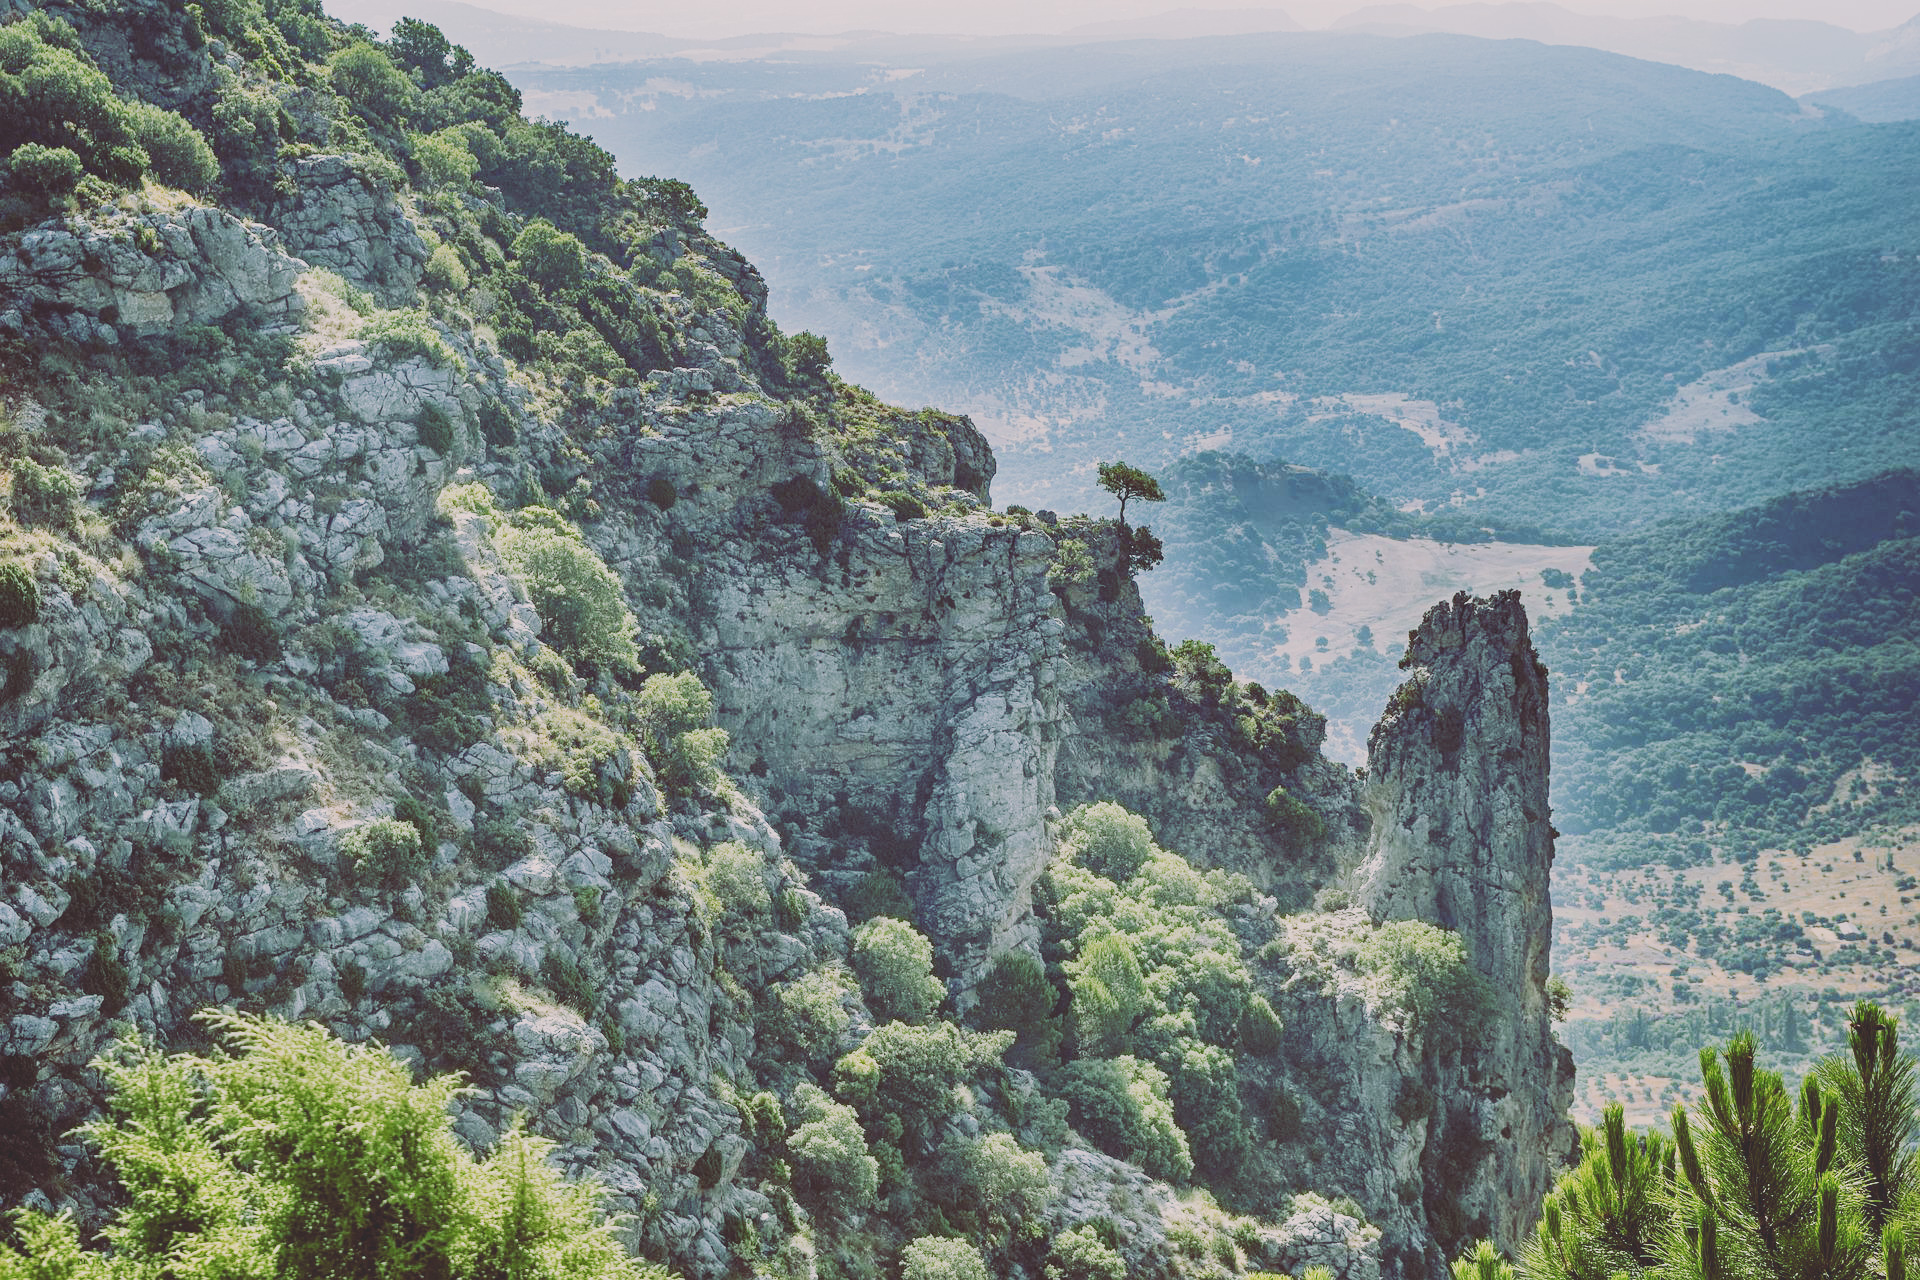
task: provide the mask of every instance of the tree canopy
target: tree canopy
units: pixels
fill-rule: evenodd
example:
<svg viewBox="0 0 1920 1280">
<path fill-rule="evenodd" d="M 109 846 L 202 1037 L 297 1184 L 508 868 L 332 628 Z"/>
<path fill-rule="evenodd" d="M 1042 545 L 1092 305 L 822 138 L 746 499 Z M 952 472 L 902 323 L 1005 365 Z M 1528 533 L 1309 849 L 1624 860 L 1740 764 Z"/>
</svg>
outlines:
<svg viewBox="0 0 1920 1280">
<path fill-rule="evenodd" d="M 1099 464 L 1098 481 L 1101 488 L 1117 497 L 1120 503 L 1119 518 L 1124 527 L 1127 502 L 1134 499 L 1151 502 L 1165 501 L 1166 496 L 1157 479 L 1144 470 L 1121 461 Z"/>
</svg>

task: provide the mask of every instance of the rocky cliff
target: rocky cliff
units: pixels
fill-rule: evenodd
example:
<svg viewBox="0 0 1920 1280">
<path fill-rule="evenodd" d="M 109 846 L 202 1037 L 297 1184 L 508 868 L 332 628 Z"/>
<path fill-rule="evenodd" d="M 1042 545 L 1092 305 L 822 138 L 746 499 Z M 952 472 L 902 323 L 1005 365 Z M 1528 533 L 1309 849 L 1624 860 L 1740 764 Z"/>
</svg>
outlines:
<svg viewBox="0 0 1920 1280">
<path fill-rule="evenodd" d="M 483 1147 L 517 1114 L 560 1143 L 559 1161 L 610 1186 L 636 1246 L 700 1278 L 754 1266 L 796 1276 L 884 1266 L 902 1236 L 975 1211 L 952 1192 L 954 1152 L 1004 1134 L 1045 1173 L 1024 1231 L 981 1236 L 1007 1274 L 1037 1274 L 1054 1234 L 1093 1231 L 1142 1275 L 1327 1262 L 1344 1278 L 1441 1276 L 1447 1253 L 1478 1232 L 1517 1240 L 1563 1147 L 1568 1067 L 1546 1020 L 1546 702 L 1517 603 L 1457 601 L 1428 618 L 1363 784 L 1318 754 L 1321 722 L 1288 694 L 1240 684 L 1202 647 L 1166 648 L 1143 615 L 1127 564 L 1134 536 L 1112 522 L 991 508 L 992 451 L 964 417 L 880 405 L 769 324 L 759 276 L 699 226 L 702 209 L 677 183 L 619 183 L 595 150 L 486 107 L 498 85 L 451 80 L 452 54 L 379 53 L 411 64 L 409 108 L 474 112 L 466 185 L 421 167 L 428 144 L 353 111 L 341 62 L 262 78 L 255 60 L 372 48 L 322 21 L 211 32 L 161 4 L 54 10 L 118 86 L 221 133 L 247 93 L 280 111 L 281 152 L 221 151 L 223 201 L 148 187 L 49 200 L 7 188 L 0 269 L 6 511 L 0 538 L 0 1196 L 98 1218 L 103 1171 L 63 1135 L 99 1104 L 86 1062 L 123 1030 L 190 1046 L 196 1009 L 222 1003 L 306 1019 L 476 1082 L 456 1127 Z M 949 1018 L 968 1017 L 1002 957 L 1037 951 L 1061 811 L 1108 799 L 1144 815 L 1159 843 L 1226 878 L 1195 882 L 1284 1030 L 1256 1052 L 1232 1025 L 1220 1107 L 1255 1119 L 1244 1169 L 1196 1172 L 1239 1222 L 1082 1140 L 1048 1079 L 991 1060 L 931 1135 L 870 1122 L 868 1138 L 899 1147 L 872 1212 L 841 1217 L 797 1205 L 779 1113 L 816 1080 L 856 1097 L 837 1061 L 867 1041 L 879 1006 L 850 976 L 849 915 L 905 914 L 930 940 Z M 1407 965 L 1432 952 L 1446 1000 L 1440 1017 Z M 1060 971 L 1034 1018 L 1072 1016 Z M 1490 1030 L 1463 1038 L 1449 1017 L 1466 1008 Z"/>
</svg>

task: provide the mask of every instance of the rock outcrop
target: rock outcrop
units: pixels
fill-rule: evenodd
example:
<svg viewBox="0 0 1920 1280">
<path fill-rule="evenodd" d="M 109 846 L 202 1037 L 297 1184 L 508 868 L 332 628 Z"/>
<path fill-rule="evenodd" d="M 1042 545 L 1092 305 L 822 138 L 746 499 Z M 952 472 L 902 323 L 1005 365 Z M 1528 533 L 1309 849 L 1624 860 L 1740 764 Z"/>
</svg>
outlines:
<svg viewBox="0 0 1920 1280">
<path fill-rule="evenodd" d="M 1173 1275 L 1204 1233 L 1215 1253 L 1289 1269 L 1324 1263 L 1343 1280 L 1431 1280 L 1475 1231 L 1516 1241 L 1567 1141 L 1568 1065 L 1546 1018 L 1546 699 L 1517 600 L 1440 607 L 1409 648 L 1415 670 L 1377 731 L 1365 785 L 1318 753 L 1324 722 L 1288 695 L 1238 685 L 1209 654 L 1169 654 L 1144 615 L 1127 566 L 1131 535 L 1113 522 L 991 510 L 992 451 L 965 417 L 898 410 L 793 361 L 752 267 L 700 231 L 685 194 L 621 184 L 620 263 L 577 246 L 598 331 L 560 329 L 598 368 L 545 359 L 535 334 L 499 325 L 511 362 L 472 318 L 507 295 L 442 283 L 416 310 L 429 238 L 548 306 L 501 258 L 516 216 L 500 201 L 408 203 L 311 138 L 276 157 L 253 221 L 183 202 L 65 213 L 0 238 L 0 338 L 54 349 L 37 402 L 8 394 L 0 716 L 0 1198 L 99 1217 L 102 1179 L 83 1148 L 59 1140 L 99 1105 L 86 1065 L 122 1024 L 167 1042 L 217 1002 L 322 1022 L 348 1040 L 381 1039 L 416 1065 L 474 1073 L 455 1129 L 480 1148 L 522 1113 L 568 1169 L 606 1182 L 634 1240 L 698 1280 L 716 1280 L 761 1243 L 803 1238 L 759 1090 L 819 1077 L 873 1030 L 838 903 L 877 894 L 926 933 L 960 1016 L 997 957 L 1037 945 L 1035 894 L 1063 808 L 1113 799 L 1146 816 L 1158 841 L 1234 887 L 1208 902 L 1239 977 L 1272 1001 L 1260 1051 L 1231 1056 L 1237 1020 L 1204 1049 L 1227 1057 L 1219 1105 L 1251 1134 L 1234 1210 L 1259 1216 L 1231 1240 L 1222 1213 L 1081 1142 L 1027 1072 L 997 1067 L 956 1119 L 893 1159 L 923 1162 L 994 1124 L 1047 1151 L 1054 1227 L 1117 1231 L 1138 1274 Z M 1466 1039 L 1380 975 L 1365 949 L 1401 920 L 1453 931 L 1496 1000 L 1489 1033 Z M 712 693 L 728 776 L 670 764 L 642 674 L 694 671 Z M 145 42 L 103 18 L 83 38 L 138 85 L 181 58 L 218 80 L 243 60 L 171 27 Z M 567 645 L 588 597 L 607 606 L 642 667 Z M 829 1027 L 797 1062 L 782 994 L 806 982 Z M 310 90 L 284 86 L 285 130 L 318 136 L 329 117 Z M 513 532 L 542 534 L 543 567 L 511 563 Z M 125 379 L 118 398 L 58 371 Z"/>
<path fill-rule="evenodd" d="M 1482 1032 L 1463 1045 L 1442 1086 L 1452 1105 L 1440 1136 L 1444 1149 L 1426 1158 L 1430 1187 L 1445 1185 L 1450 1207 L 1512 1250 L 1531 1229 L 1537 1204 L 1576 1145 L 1567 1114 L 1573 1083 L 1572 1057 L 1554 1038 L 1545 996 L 1552 928 L 1549 883 L 1554 837 L 1548 800 L 1549 744 L 1547 673 L 1534 652 L 1519 594 L 1509 590 L 1488 601 L 1460 595 L 1431 609 L 1410 638 L 1405 665 L 1410 671 L 1369 740 L 1370 771 L 1361 798 L 1373 820 L 1373 839 L 1352 878 L 1356 902 L 1376 920 L 1427 920 L 1459 934 L 1496 1005 Z M 1460 1152 L 1497 1153 L 1499 1159 L 1462 1160 Z"/>
</svg>

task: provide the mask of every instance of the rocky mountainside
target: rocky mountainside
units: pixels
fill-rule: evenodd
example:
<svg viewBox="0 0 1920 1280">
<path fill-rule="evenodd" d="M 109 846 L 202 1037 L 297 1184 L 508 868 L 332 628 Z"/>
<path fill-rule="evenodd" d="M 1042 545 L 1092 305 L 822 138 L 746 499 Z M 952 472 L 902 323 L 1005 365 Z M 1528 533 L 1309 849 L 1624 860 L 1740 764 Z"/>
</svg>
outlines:
<svg viewBox="0 0 1920 1280">
<path fill-rule="evenodd" d="M 6 1203 L 101 1216 L 104 1170 L 68 1133 L 100 1105 L 90 1061 L 122 1033 L 195 1048 L 195 1011 L 216 1004 L 307 1020 L 473 1082 L 455 1127 L 478 1148 L 523 1116 L 568 1170 L 606 1183 L 634 1248 L 690 1276 L 875 1274 L 912 1238 L 962 1235 L 1007 1276 L 1094 1255 L 1145 1276 L 1330 1265 L 1340 1277 L 1432 1277 L 1473 1236 L 1516 1242 L 1570 1146 L 1568 1068 L 1547 1013 L 1546 699 L 1518 605 L 1457 600 L 1430 615 L 1363 782 L 1318 754 L 1322 722 L 1292 697 L 1237 682 L 1203 645 L 1164 646 L 1130 581 L 1131 532 L 1111 521 L 991 508 L 992 451 L 964 417 L 893 409 L 833 376 L 817 340 L 778 333 L 756 271 L 703 230 L 693 193 L 669 180 L 621 181 L 591 143 L 519 117 L 517 94 L 421 26 L 378 46 L 302 4 L 19 6 L 0 30 L 0 91 L 19 97 L 0 212 L 6 506 L 0 533 L 0 1187 Z M 1099 935 L 1067 929 L 1089 894 L 1141 902 L 1214 941 L 1133 959 L 1135 1018 L 1097 1020 Z M 1087 805 L 1113 800 L 1147 819 L 1148 865 L 1095 873 Z M 1110 1101 L 1197 1157 L 1148 1171 L 1086 1084 L 1118 1070 L 1136 1082 Z M 932 990 L 899 979 L 924 933 Z"/>
</svg>

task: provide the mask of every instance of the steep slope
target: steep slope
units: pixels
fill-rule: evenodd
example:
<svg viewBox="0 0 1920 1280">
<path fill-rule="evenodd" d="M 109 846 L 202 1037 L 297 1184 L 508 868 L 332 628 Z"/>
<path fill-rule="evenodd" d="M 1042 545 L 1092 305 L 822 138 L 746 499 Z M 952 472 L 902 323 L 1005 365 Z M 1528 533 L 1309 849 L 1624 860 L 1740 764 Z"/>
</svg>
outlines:
<svg viewBox="0 0 1920 1280">
<path fill-rule="evenodd" d="M 787 59 L 516 71 L 517 81 L 551 110 L 586 123 L 634 164 L 669 167 L 701 185 L 728 231 L 779 284 L 782 320 L 830 335 L 843 369 L 884 394 L 966 406 L 1000 450 L 1002 499 L 1069 510 L 1093 503 L 1092 462 L 1117 454 L 1156 468 L 1207 447 L 1343 471 L 1389 501 L 1599 539 L 1672 514 L 1713 511 L 1910 462 L 1914 297 L 1910 185 L 1916 136 L 1909 126 L 1862 127 L 1755 84 L 1578 49 L 1443 36 L 1300 34 L 1101 45 L 981 56 Z"/>
<path fill-rule="evenodd" d="M 1345 1280 L 1435 1276 L 1474 1233 L 1515 1241 L 1566 1143 L 1515 1114 L 1565 1111 L 1558 1061 L 1521 1062 L 1513 1046 L 1551 1041 L 1539 969 L 1439 923 L 1368 911 L 1345 882 L 1371 858 L 1366 791 L 1318 753 L 1320 722 L 1296 700 L 1239 683 L 1202 645 L 1166 651 L 1143 616 L 1127 565 L 1133 534 L 1111 522 L 990 509 L 994 456 L 967 419 L 891 408 L 833 375 L 820 346 L 772 327 L 758 273 L 702 229 L 700 203 L 678 182 L 617 179 L 609 156 L 561 129 L 524 122 L 510 88 L 423 26 L 376 46 L 301 6 L 179 11 L 161 4 L 44 9 L 0 28 L 0 93 L 30 94 L 60 75 L 89 95 L 97 132 L 10 137 L 0 276 L 6 501 L 0 528 L 0 978 L 0 1195 L 98 1222 L 101 1171 L 62 1135 L 99 1106 L 90 1060 L 122 1032 L 192 1046 L 195 1010 L 217 1003 L 318 1022 L 426 1068 L 470 1073 L 455 1128 L 478 1148 L 522 1116 L 568 1169 L 606 1182 L 635 1249 L 702 1280 L 747 1268 L 793 1277 L 890 1269 L 917 1238 L 958 1234 L 1003 1274 L 1039 1275 L 1056 1250 L 1100 1250 L 1142 1276 L 1330 1263 Z M 1094 1044 L 1096 998 L 1056 889 L 1069 881 L 1188 922 L 1160 956 L 1116 1058 Z M 1155 1172 L 1212 1192 L 1225 1207 L 1149 1177 L 1099 1128 L 1084 1082 L 1129 1069 L 1160 1134 L 1237 1163 Z M 1539 846 L 1492 829 L 1448 853 L 1509 870 L 1483 930 L 1535 955 L 1548 937 Z M 1147 880 L 1106 881 L 1079 863 L 1085 800 L 1137 807 L 1162 846 Z M 1463 690 L 1493 743 L 1545 733 L 1536 707 L 1488 687 Z M 1526 641 L 1506 605 L 1458 620 L 1519 663 Z M 147 139 L 138 152 L 93 146 L 118 119 Z M 1382 728 L 1414 759 L 1426 723 L 1403 717 Z M 1073 1037 L 1051 1061 L 1030 1032 L 1065 1021 Z M 1545 755 L 1525 752 L 1521 793 L 1545 791 Z M 1032 966 L 1024 1005 L 1006 995 L 1020 956 Z M 20 111 L 8 128 L 43 129 L 64 116 Z"/>
</svg>

